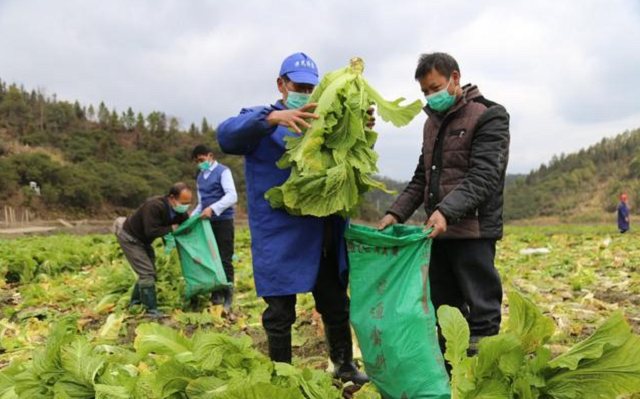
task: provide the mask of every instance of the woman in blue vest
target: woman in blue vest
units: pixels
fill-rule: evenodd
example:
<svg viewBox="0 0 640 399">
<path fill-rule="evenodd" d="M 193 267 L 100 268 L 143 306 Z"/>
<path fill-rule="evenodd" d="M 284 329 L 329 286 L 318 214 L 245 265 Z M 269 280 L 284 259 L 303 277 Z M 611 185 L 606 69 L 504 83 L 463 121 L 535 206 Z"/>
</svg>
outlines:
<svg viewBox="0 0 640 399">
<path fill-rule="evenodd" d="M 210 220 L 227 280 L 232 284 L 229 288 L 212 292 L 211 302 L 216 305 L 222 304 L 226 313 L 230 313 L 233 297 L 234 268 L 232 262 L 234 251 L 234 206 L 237 201 L 237 194 L 231 171 L 225 166 L 216 161 L 210 148 L 205 145 L 197 145 L 192 152 L 192 157 L 200 169 L 197 179 L 198 206 L 194 209 L 193 214 L 200 213 L 202 218 Z"/>
<path fill-rule="evenodd" d="M 299 134 L 302 127 L 309 127 L 307 120 L 317 118 L 312 112 L 316 105 L 307 103 L 311 92 L 318 83 L 318 71 L 315 62 L 304 53 L 296 53 L 286 58 L 282 64 L 276 85 L 283 98 L 272 105 L 241 109 L 240 115 L 227 119 L 218 127 L 217 136 L 220 146 L 225 153 L 245 156 L 245 167 L 249 224 L 251 233 L 254 277 L 257 293 L 267 304 L 262 321 L 268 337 L 269 355 L 273 361 L 290 363 L 292 358 L 291 341 L 291 328 L 296 319 L 295 306 L 297 293 L 312 292 L 318 311 L 323 319 L 330 357 L 335 367 L 334 377 L 359 383 L 367 382 L 367 377 L 354 366 L 352 356 L 352 339 L 349 321 L 349 300 L 346 290 L 347 260 L 344 239 L 346 220 L 337 216 L 322 218 L 306 216 L 293 216 L 282 210 L 271 208 L 264 196 L 266 191 L 285 182 L 290 174 L 290 169 L 279 169 L 276 164 L 285 151 L 285 138 Z"/>
</svg>

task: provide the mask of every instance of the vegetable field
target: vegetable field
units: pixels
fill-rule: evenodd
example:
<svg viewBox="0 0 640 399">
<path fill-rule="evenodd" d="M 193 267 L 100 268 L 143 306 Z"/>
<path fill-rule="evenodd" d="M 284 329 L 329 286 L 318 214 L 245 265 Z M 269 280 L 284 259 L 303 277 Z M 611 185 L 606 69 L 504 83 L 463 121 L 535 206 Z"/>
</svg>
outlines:
<svg viewBox="0 0 640 399">
<path fill-rule="evenodd" d="M 159 277 L 158 292 L 160 308 L 170 316 L 155 324 L 148 322 L 136 307 L 128 311 L 129 291 L 135 278 L 112 236 L 67 236 L 33 237 L 0 241 L 0 398 L 211 398 L 328 398 L 351 397 L 340 384 L 334 383 L 324 371 L 328 367 L 320 318 L 314 311 L 311 295 L 303 295 L 298 301 L 298 320 L 294 329 L 294 367 L 275 366 L 264 356 L 266 346 L 260 322 L 264 304 L 254 293 L 248 230 L 239 228 L 236 242 L 237 297 L 234 313 L 230 318 L 222 317 L 221 308 L 210 306 L 204 297 L 195 307 L 182 303 L 184 285 L 176 255 L 167 256 L 157 247 Z M 499 246 L 497 260 L 506 292 L 518 291 L 533 302 L 544 315 L 552 318 L 556 331 L 546 342 L 552 357 L 592 334 L 611 314 L 621 310 L 635 333 L 640 333 L 640 237 L 634 234 L 620 235 L 611 227 L 575 226 L 529 227 L 511 226 Z M 378 395 L 366 388 L 355 397 L 374 398 Z M 509 320 L 509 306 L 505 295 L 504 307 L 505 323 Z"/>
</svg>

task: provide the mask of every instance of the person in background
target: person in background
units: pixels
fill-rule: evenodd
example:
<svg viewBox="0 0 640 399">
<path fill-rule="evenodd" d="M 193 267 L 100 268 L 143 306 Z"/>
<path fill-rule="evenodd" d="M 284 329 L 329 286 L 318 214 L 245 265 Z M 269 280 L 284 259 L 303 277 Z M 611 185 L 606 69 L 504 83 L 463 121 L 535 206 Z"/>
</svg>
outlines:
<svg viewBox="0 0 640 399">
<path fill-rule="evenodd" d="M 147 315 L 153 318 L 163 317 L 162 313 L 158 310 L 155 285 L 157 276 L 155 264 L 155 253 L 152 245 L 153 241 L 173 231 L 182 223 L 188 219 L 188 212 L 192 199 L 192 192 L 186 183 L 178 182 L 171 187 L 167 195 L 149 198 L 130 216 L 126 219 L 118 218 L 115 224 L 115 233 L 119 244 L 127 260 L 138 277 L 132 293 L 130 306 L 142 304 L 146 309 Z"/>
<path fill-rule="evenodd" d="M 476 85 L 462 85 L 459 65 L 453 57 L 444 53 L 433 53 L 420 56 L 415 76 L 427 100 L 422 150 L 412 179 L 381 221 L 378 228 L 383 229 L 390 225 L 406 222 L 419 206 L 424 206 L 427 213 L 426 229 L 433 229 L 429 237 L 433 238 L 429 271 L 432 301 L 435 308 L 445 305 L 458 307 L 468 320 L 471 336 L 471 354 L 477 350 L 477 342 L 483 337 L 498 334 L 501 322 L 502 286 L 500 276 L 495 267 L 496 242 L 503 236 L 503 196 L 510 141 L 509 115 L 504 107 L 485 98 Z"/>
<path fill-rule="evenodd" d="M 197 179 L 197 185 L 198 205 L 191 214 L 201 214 L 201 218 L 209 220 L 214 234 L 227 280 L 232 285 L 225 289 L 212 292 L 211 302 L 215 305 L 222 304 L 225 312 L 229 313 L 232 305 L 234 290 L 233 286 L 234 278 L 234 269 L 232 261 L 234 250 L 234 207 L 238 198 L 232 174 L 230 169 L 216 161 L 210 148 L 202 144 L 195 147 L 192 152 L 192 157 L 200 170 Z"/>
<path fill-rule="evenodd" d="M 308 121 L 319 117 L 312 113 L 317 104 L 308 104 L 310 94 L 319 82 L 317 64 L 304 53 L 295 53 L 284 60 L 276 81 L 281 97 L 275 104 L 242 109 L 239 115 L 229 118 L 220 125 L 217 131 L 218 142 L 225 153 L 244 155 L 249 223 L 251 233 L 254 277 L 257 293 L 267 304 L 262 320 L 267 335 L 269 355 L 273 361 L 292 363 L 292 327 L 296 318 L 296 294 L 312 292 L 317 309 L 322 317 L 331 361 L 334 365 L 334 377 L 362 384 L 368 381 L 367 377 L 357 369 L 353 362 L 352 339 L 349 317 L 349 301 L 344 273 L 347 269 L 346 245 L 344 238 L 346 220 L 338 216 L 320 218 L 308 216 L 294 216 L 280 209 L 272 209 L 264 194 L 270 189 L 285 183 L 292 169 L 280 169 L 276 164 L 285 152 L 286 138 L 299 135 L 302 129 L 310 126 Z"/>
<path fill-rule="evenodd" d="M 628 198 L 627 194 L 623 193 L 620 197 L 620 202 L 617 207 L 618 223 L 618 228 L 621 233 L 626 233 L 630 228 L 630 224 L 629 211 L 627 203 Z"/>
</svg>

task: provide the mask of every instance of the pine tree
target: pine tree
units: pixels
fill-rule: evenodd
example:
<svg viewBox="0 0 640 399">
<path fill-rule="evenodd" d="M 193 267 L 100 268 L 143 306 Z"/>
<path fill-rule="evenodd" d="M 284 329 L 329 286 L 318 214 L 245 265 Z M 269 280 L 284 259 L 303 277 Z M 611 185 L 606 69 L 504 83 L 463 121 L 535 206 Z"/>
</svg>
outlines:
<svg viewBox="0 0 640 399">
<path fill-rule="evenodd" d="M 85 113 L 83 109 L 77 100 L 76 100 L 74 104 L 74 110 L 75 118 L 78 120 L 84 120 L 85 118 Z"/>
<path fill-rule="evenodd" d="M 204 135 L 208 135 L 210 132 L 211 134 L 211 129 L 207 120 L 206 118 L 207 117 L 203 118 L 201 126 L 201 133 Z"/>
<path fill-rule="evenodd" d="M 189 130 L 189 134 L 193 136 L 196 136 L 200 134 L 199 130 L 198 129 L 195 125 L 194 123 L 191 123 Z"/>
<path fill-rule="evenodd" d="M 22 91 L 17 86 L 12 85 L 4 96 L 2 101 L 0 104 L 0 119 L 3 119 L 6 126 L 11 128 L 15 128 L 19 133 L 25 133 L 32 120 L 32 116 L 31 109 L 28 104 Z"/>
<path fill-rule="evenodd" d="M 143 114 L 140 111 L 137 115 L 135 126 L 135 128 L 136 130 L 141 132 L 146 130 L 145 122 L 145 118 Z"/>
<path fill-rule="evenodd" d="M 133 111 L 131 107 L 129 107 L 126 113 L 123 113 L 122 120 L 123 123 L 125 128 L 129 131 L 133 130 L 134 126 L 135 128 L 136 120 L 135 114 Z"/>
<path fill-rule="evenodd" d="M 90 104 L 87 112 L 88 120 L 94 122 L 95 122 L 95 118 L 96 114 L 95 115 L 95 110 L 92 104 Z"/>
<path fill-rule="evenodd" d="M 98 121 L 102 128 L 107 127 L 108 128 L 111 117 L 111 115 L 108 109 L 105 105 L 103 101 L 99 104 L 98 115 Z"/>
<path fill-rule="evenodd" d="M 109 127 L 114 131 L 120 130 L 121 125 L 119 117 L 115 109 L 111 112 L 111 114 L 109 120 Z"/>
</svg>

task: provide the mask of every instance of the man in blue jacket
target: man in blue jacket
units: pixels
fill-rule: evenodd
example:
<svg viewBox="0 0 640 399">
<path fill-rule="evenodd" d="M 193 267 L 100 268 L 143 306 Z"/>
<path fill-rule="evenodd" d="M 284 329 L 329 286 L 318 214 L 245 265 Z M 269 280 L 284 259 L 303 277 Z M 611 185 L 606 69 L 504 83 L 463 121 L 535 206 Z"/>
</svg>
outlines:
<svg viewBox="0 0 640 399">
<path fill-rule="evenodd" d="M 201 214 L 202 219 L 209 220 L 214 234 L 225 273 L 228 282 L 233 284 L 229 287 L 212 293 L 211 301 L 215 305 L 223 305 L 224 311 L 228 314 L 231 309 L 233 294 L 234 270 L 232 262 L 234 251 L 234 206 L 237 201 L 237 193 L 230 169 L 215 160 L 212 151 L 208 146 L 201 144 L 195 147 L 192 152 L 192 157 L 200 169 L 197 179 L 198 204 L 192 214 Z"/>
<path fill-rule="evenodd" d="M 275 361 L 290 363 L 292 358 L 291 345 L 291 328 L 296 319 L 295 306 L 297 293 L 312 292 L 318 312 L 322 315 L 330 356 L 335 368 L 334 377 L 362 384 L 368 380 L 365 374 L 359 372 L 353 363 L 351 331 L 349 321 L 349 300 L 346 290 L 347 261 L 344 240 L 346 220 L 337 216 L 322 218 L 306 216 L 293 216 L 282 210 L 271 208 L 264 196 L 267 190 L 286 182 L 291 169 L 279 169 L 276 164 L 285 152 L 285 138 L 301 134 L 301 128 L 309 127 L 308 120 L 318 118 L 312 112 L 316 105 L 307 103 L 313 89 L 318 83 L 318 71 L 315 62 L 304 53 L 296 53 L 283 60 L 276 86 L 283 97 L 274 104 L 242 109 L 239 115 L 228 119 L 219 126 L 216 136 L 224 153 L 245 155 L 245 165 L 249 224 L 251 233 L 254 276 L 257 293 L 268 304 L 263 316 L 263 325 L 267 334 L 270 358 Z"/>
</svg>

